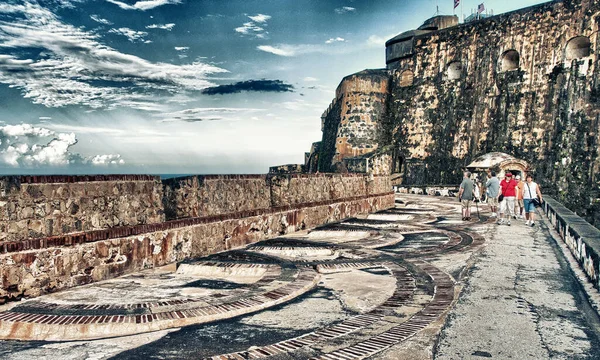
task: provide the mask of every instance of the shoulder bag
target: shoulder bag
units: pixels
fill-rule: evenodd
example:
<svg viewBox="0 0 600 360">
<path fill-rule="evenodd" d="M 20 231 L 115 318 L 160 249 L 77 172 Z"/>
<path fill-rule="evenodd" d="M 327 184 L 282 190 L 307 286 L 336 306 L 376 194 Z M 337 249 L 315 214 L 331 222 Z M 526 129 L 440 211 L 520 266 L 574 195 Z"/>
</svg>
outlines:
<svg viewBox="0 0 600 360">
<path fill-rule="evenodd" d="M 535 198 L 532 197 L 529 185 L 526 183 L 530 197 L 531 201 L 534 205 L 535 207 L 539 207 L 541 204 L 537 197 Z"/>
</svg>

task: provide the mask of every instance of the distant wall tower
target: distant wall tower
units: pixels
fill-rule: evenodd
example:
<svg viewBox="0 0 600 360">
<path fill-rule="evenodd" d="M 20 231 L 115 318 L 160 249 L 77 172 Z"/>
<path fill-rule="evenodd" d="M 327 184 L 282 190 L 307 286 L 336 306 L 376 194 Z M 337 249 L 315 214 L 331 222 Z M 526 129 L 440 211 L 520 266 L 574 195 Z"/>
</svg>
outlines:
<svg viewBox="0 0 600 360">
<path fill-rule="evenodd" d="M 379 134 L 382 128 L 381 123 L 385 115 L 388 93 L 389 75 L 386 69 L 378 69 L 376 70 L 367 70 L 345 77 L 336 90 L 336 98 L 323 116 L 323 140 L 321 146 L 321 155 L 319 159 L 319 171 L 344 171 L 343 159 L 359 156 L 372 152 L 377 149 Z"/>
</svg>

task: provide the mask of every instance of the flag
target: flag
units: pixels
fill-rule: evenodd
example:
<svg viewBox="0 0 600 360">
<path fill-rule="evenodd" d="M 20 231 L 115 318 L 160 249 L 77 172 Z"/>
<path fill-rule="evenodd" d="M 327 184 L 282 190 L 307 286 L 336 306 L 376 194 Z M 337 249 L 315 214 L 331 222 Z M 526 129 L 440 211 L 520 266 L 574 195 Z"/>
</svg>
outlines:
<svg viewBox="0 0 600 360">
<path fill-rule="evenodd" d="M 483 3 L 482 3 L 478 5 L 478 13 L 481 13 L 485 11 L 485 8 Z"/>
<path fill-rule="evenodd" d="M 454 0 L 454 9 L 455 9 L 459 6 L 460 2 L 460 0 Z"/>
</svg>

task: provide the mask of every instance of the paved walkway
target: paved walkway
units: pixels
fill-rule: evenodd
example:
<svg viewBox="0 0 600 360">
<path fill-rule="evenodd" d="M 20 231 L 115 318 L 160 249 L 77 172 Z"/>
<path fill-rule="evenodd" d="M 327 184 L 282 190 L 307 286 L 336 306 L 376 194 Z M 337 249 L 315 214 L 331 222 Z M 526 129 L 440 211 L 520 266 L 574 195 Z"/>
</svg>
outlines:
<svg viewBox="0 0 600 360">
<path fill-rule="evenodd" d="M 481 221 L 461 222 L 459 202 L 450 198 L 403 195 L 398 198 L 396 208 L 368 216 L 251 245 L 246 248 L 191 260 L 178 266 L 146 271 L 5 306 L 0 317 L 0 358 L 15 359 L 186 359 L 431 359 L 532 358 L 593 359 L 598 352 L 598 321 L 585 305 L 577 282 L 559 256 L 548 229 L 525 227 L 522 222 L 513 222 L 513 226 L 498 226 L 488 220 L 484 209 Z"/>
<path fill-rule="evenodd" d="M 597 333 L 597 317 L 587 310 L 575 281 L 565 261 L 559 261 L 562 255 L 544 222 L 539 221 L 534 228 L 526 226 L 522 221 L 513 221 L 511 226 L 493 226 L 486 235 L 486 247 L 478 257 L 467 281 L 467 286 L 454 310 L 450 312 L 449 321 L 442 333 L 436 359 L 478 359 L 487 357 L 503 359 L 577 359 L 600 358 Z"/>
</svg>

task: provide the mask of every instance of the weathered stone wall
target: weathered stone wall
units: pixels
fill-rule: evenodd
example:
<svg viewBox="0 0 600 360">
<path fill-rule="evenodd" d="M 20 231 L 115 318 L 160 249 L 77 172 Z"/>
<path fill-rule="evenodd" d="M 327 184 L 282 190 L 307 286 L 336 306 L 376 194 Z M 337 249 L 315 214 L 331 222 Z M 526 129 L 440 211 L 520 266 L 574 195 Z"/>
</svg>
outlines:
<svg viewBox="0 0 600 360">
<path fill-rule="evenodd" d="M 344 158 L 358 156 L 374 151 L 377 147 L 376 140 L 381 129 L 381 122 L 385 114 L 388 94 L 388 82 L 389 78 L 385 69 L 380 70 L 367 70 L 344 78 L 336 90 L 336 98 L 325 115 L 323 126 L 324 135 L 321 152 L 319 158 L 319 170 L 325 172 L 334 170 L 341 165 Z M 324 137 L 327 132 L 328 138 Z"/>
<path fill-rule="evenodd" d="M 285 206 L 294 205 L 316 201 L 327 201 L 368 195 L 367 184 L 368 179 L 365 175 L 351 174 L 314 174 L 310 175 L 286 175 L 270 177 L 272 201 L 273 206 Z M 382 193 L 391 191 L 391 185 L 387 190 Z"/>
<path fill-rule="evenodd" d="M 282 165 L 270 167 L 269 170 L 269 174 L 291 174 L 298 173 L 298 174 L 307 172 L 306 170 L 306 166 L 303 164 L 285 164 L 287 165 Z"/>
<path fill-rule="evenodd" d="M 417 31 L 411 41 L 413 51 L 389 64 L 389 89 L 386 112 L 382 115 L 379 111 L 364 109 L 379 118 L 381 127 L 374 137 L 362 137 L 361 144 L 364 148 L 372 141 L 371 148 L 388 148 L 393 157 L 392 173 L 399 173 L 403 184 L 449 184 L 461 182 L 460 170 L 478 155 L 496 151 L 508 153 L 531 164 L 531 170 L 545 192 L 555 194 L 557 199 L 596 225 L 600 225 L 600 187 L 598 147 L 600 142 L 600 91 L 598 58 L 600 2 L 590 0 L 565 0 L 551 2 L 473 22 L 423 34 Z M 323 147 L 320 156 L 322 168 L 335 164 L 340 158 L 357 156 L 350 151 L 341 151 L 350 138 L 341 131 L 342 124 L 355 108 L 362 113 L 360 103 L 344 101 L 339 96 L 327 113 L 323 129 Z M 354 98 L 369 97 L 372 91 L 352 92 Z"/>
<path fill-rule="evenodd" d="M 268 175 L 228 175 L 198 176 L 170 179 L 164 181 L 164 196 L 163 201 L 167 220 L 232 213 L 232 212 L 268 209 L 274 207 L 295 205 L 320 201 L 327 201 L 383 193 L 391 191 L 391 184 L 388 177 L 370 177 L 360 174 L 270 174 Z"/>
<path fill-rule="evenodd" d="M 6 241 L 14 241 L 58 235 L 66 233 L 110 228 L 115 227 L 157 223 L 165 221 L 161 202 L 162 190 L 158 177 L 140 175 L 106 176 L 45 176 L 41 177 L 19 176 L 0 177 L 0 243 Z"/>
<path fill-rule="evenodd" d="M 598 108 L 596 99 L 598 69 L 596 62 L 597 25 L 595 15 L 599 9 L 596 3 L 585 1 L 566 1 L 546 4 L 498 16 L 491 19 L 454 27 L 415 38 L 416 50 L 413 56 L 400 61 L 393 75 L 391 108 L 393 133 L 391 141 L 401 149 L 406 159 L 421 160 L 407 164 L 421 169 L 409 169 L 404 183 L 452 183 L 460 180 L 460 168 L 468 164 L 476 155 L 494 151 L 502 151 L 529 162 L 544 187 L 567 193 L 569 188 L 581 190 L 589 184 L 599 185 L 591 170 L 599 166 L 597 155 L 598 131 Z M 567 57 L 567 43 L 577 36 L 589 37 L 592 52 L 573 59 Z M 518 62 L 512 70 L 506 69 L 510 55 L 513 49 L 518 55 Z M 413 73 L 413 83 L 407 86 L 400 81 L 405 70 Z"/>
<path fill-rule="evenodd" d="M 389 176 L 368 176 L 367 188 L 368 194 L 379 194 L 389 192 L 392 187 L 391 182 Z"/>
<path fill-rule="evenodd" d="M 33 297 L 48 292 L 110 278 L 137 270 L 163 265 L 193 257 L 211 254 L 287 233 L 389 208 L 394 206 L 394 194 L 389 193 L 371 196 L 356 196 L 340 200 L 315 202 L 292 206 L 284 206 L 262 210 L 238 212 L 225 215 L 191 218 L 150 225 L 142 225 L 13 243 L 4 243 L 0 248 L 0 303 L 25 297 Z"/>
<path fill-rule="evenodd" d="M 180 178 L 168 179 L 163 181 L 164 195 L 163 201 L 167 220 L 191 217 L 208 216 L 243 211 L 269 208 L 271 204 L 270 188 L 266 175 L 199 175 Z"/>
</svg>

